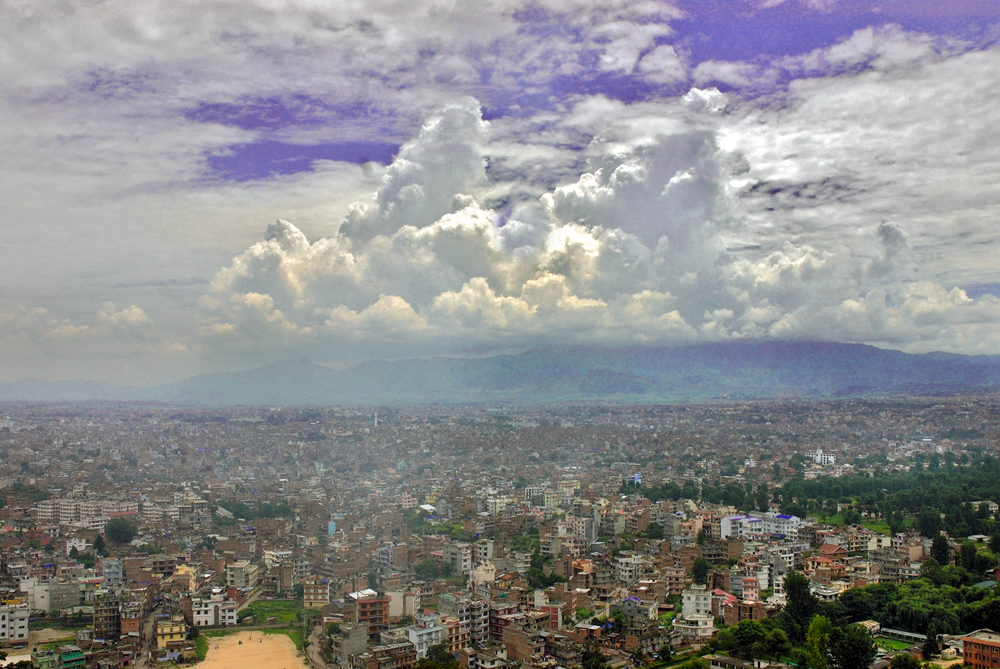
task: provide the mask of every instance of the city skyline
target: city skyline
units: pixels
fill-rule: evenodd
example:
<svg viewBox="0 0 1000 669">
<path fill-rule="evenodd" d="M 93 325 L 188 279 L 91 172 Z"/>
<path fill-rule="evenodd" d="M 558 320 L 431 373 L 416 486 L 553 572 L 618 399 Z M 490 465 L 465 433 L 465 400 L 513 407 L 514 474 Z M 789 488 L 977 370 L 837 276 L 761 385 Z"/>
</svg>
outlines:
<svg viewBox="0 0 1000 669">
<path fill-rule="evenodd" d="M 81 378 L 128 384 L 164 383 L 202 372 L 236 370 L 305 357 L 336 367 L 367 359 L 436 355 L 480 356 L 557 345 L 666 345 L 745 339 L 863 343 L 906 351 L 1000 355 L 1000 285 L 992 224 L 1000 210 L 998 115 L 992 93 L 1000 78 L 997 9 L 988 2 L 948 3 L 778 0 L 727 3 L 498 0 L 484 3 L 198 3 L 125 7 L 108 3 L 6 4 L 0 8 L 0 141 L 6 159 L 0 184 L 6 232 L 0 246 L 0 380 Z"/>
</svg>

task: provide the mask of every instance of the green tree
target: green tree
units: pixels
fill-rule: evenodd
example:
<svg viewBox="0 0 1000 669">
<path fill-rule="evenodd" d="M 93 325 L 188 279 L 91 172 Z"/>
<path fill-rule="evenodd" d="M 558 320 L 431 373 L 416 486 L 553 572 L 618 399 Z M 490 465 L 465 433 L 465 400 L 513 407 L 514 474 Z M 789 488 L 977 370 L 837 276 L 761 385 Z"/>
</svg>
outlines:
<svg viewBox="0 0 1000 669">
<path fill-rule="evenodd" d="M 981 570 L 978 554 L 978 548 L 975 543 L 967 541 L 962 544 L 959 553 L 959 562 L 963 568 L 978 575 Z"/>
<path fill-rule="evenodd" d="M 106 525 L 104 533 L 108 540 L 115 544 L 122 545 L 131 542 L 135 535 L 135 528 L 124 518 L 119 517 L 109 520 Z"/>
<path fill-rule="evenodd" d="M 931 556 L 938 561 L 938 563 L 944 566 L 950 564 L 950 548 L 947 540 L 942 534 L 938 534 L 932 539 Z"/>
<path fill-rule="evenodd" d="M 886 520 L 892 535 L 895 535 L 903 531 L 905 524 L 905 519 L 902 513 L 894 511 L 889 514 Z"/>
<path fill-rule="evenodd" d="M 669 643 L 664 643 L 661 647 L 659 651 L 658 658 L 661 662 L 665 663 L 670 661 L 673 657 L 672 648 Z"/>
<path fill-rule="evenodd" d="M 811 619 L 805 639 L 804 650 L 804 662 L 799 662 L 812 669 L 826 669 L 829 665 L 828 653 L 829 649 L 829 640 L 834 628 L 828 619 L 822 616 L 816 615 Z"/>
<path fill-rule="evenodd" d="M 890 662 L 890 669 L 921 669 L 921 662 L 916 658 L 906 652 L 895 655 Z"/>
<path fill-rule="evenodd" d="M 770 631 L 762 642 L 759 655 L 763 657 L 772 659 L 779 662 L 783 656 L 789 655 L 792 649 L 792 645 L 785 631 L 779 628 L 775 628 Z"/>
<path fill-rule="evenodd" d="M 706 584 L 708 574 L 712 567 L 711 563 L 700 557 L 694 561 L 692 568 L 692 573 L 694 580 L 697 584 Z"/>
<path fill-rule="evenodd" d="M 106 549 L 105 540 L 103 535 L 98 534 L 93 543 L 93 548 L 95 553 L 103 557 L 107 556 Z"/>
<path fill-rule="evenodd" d="M 794 571 L 790 571 L 785 575 L 784 582 L 787 603 L 782 618 L 782 626 L 793 641 L 801 641 L 805 635 L 806 621 L 810 621 L 817 608 L 818 600 L 811 592 L 809 581 L 804 575 Z"/>
<path fill-rule="evenodd" d="M 608 669 L 609 667 L 596 641 L 592 640 L 585 645 L 581 655 L 581 663 L 582 669 Z"/>
<path fill-rule="evenodd" d="M 661 540 L 665 538 L 665 535 L 663 526 L 656 523 L 650 523 L 645 532 L 646 538 Z"/>
<path fill-rule="evenodd" d="M 749 620 L 742 620 L 732 630 L 736 645 L 735 649 L 730 647 L 730 652 L 744 660 L 750 660 L 763 655 L 763 644 L 766 638 L 767 634 L 763 626 L 759 621 Z"/>
<path fill-rule="evenodd" d="M 435 669 L 458 669 L 459 663 L 453 654 L 449 652 L 447 643 L 439 643 L 428 647 L 426 659 L 434 663 Z"/>
<path fill-rule="evenodd" d="M 304 583 L 295 583 L 292 588 L 294 596 L 298 599 L 302 599 L 304 596 Z"/>
<path fill-rule="evenodd" d="M 937 585 L 943 585 L 947 580 L 947 576 L 940 564 L 935 558 L 930 557 L 921 565 L 920 572 L 921 577 L 929 580 Z"/>
<path fill-rule="evenodd" d="M 922 648 L 922 652 L 924 660 L 929 660 L 938 655 L 940 650 L 937 638 L 937 630 L 933 623 L 927 628 L 926 638 Z"/>
<path fill-rule="evenodd" d="M 832 669 L 867 669 L 875 658 L 876 650 L 874 641 L 866 630 L 856 625 L 850 625 L 843 628 L 834 628 L 830 635 L 829 655 Z"/>
<path fill-rule="evenodd" d="M 918 514 L 916 520 L 916 525 L 919 532 L 926 537 L 932 537 L 938 535 L 941 529 L 941 517 L 939 513 L 932 509 L 923 509 Z"/>
</svg>

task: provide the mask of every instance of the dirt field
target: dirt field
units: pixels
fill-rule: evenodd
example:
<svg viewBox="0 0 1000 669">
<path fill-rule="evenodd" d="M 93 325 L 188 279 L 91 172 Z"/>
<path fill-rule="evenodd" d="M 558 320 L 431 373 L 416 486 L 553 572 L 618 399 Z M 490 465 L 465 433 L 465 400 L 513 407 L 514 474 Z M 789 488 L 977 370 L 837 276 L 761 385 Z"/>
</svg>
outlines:
<svg viewBox="0 0 1000 669">
<path fill-rule="evenodd" d="M 304 663 L 304 656 L 297 651 L 293 642 L 284 634 L 264 634 L 258 632 L 243 632 L 222 637 L 208 637 L 209 646 L 206 659 L 197 665 L 198 669 L 227 669 L 233 667 L 244 669 L 301 669 Z"/>
<path fill-rule="evenodd" d="M 32 648 L 55 641 L 62 640 L 66 640 L 66 643 L 74 643 L 75 639 L 75 632 L 71 631 L 44 628 L 46 629 L 34 630 L 29 631 L 29 637 L 23 648 L 8 648 L 4 649 L 8 654 L 6 661 L 0 661 L 0 667 L 15 663 L 21 660 L 26 660 L 30 659 L 30 653 Z"/>
</svg>

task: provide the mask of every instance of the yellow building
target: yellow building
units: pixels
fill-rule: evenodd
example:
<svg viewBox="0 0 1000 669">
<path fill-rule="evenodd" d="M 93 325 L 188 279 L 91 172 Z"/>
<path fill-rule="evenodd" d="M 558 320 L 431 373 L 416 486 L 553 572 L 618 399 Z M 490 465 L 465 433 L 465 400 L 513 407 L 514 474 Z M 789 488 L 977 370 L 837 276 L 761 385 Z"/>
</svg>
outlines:
<svg viewBox="0 0 1000 669">
<path fill-rule="evenodd" d="M 156 630 L 157 644 L 157 649 L 176 648 L 183 647 L 188 630 L 182 615 L 175 614 L 168 620 L 161 620 L 157 622 Z"/>
</svg>

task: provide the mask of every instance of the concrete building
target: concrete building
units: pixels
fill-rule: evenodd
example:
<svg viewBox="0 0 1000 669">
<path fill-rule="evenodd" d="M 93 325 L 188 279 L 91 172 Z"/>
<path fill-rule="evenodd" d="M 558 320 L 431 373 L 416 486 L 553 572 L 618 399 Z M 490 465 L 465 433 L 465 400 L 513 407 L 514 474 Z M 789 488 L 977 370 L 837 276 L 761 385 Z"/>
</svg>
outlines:
<svg viewBox="0 0 1000 669">
<path fill-rule="evenodd" d="M 687 618 L 698 615 L 707 615 L 711 616 L 712 610 L 712 595 L 705 585 L 693 585 L 689 588 L 684 590 L 682 594 L 682 617 Z"/>
<path fill-rule="evenodd" d="M 26 642 L 28 637 L 28 629 L 29 611 L 27 602 L 12 602 L 0 606 L 0 642 Z"/>
<path fill-rule="evenodd" d="M 194 597 L 191 602 L 192 618 L 192 624 L 197 627 L 214 626 L 229 626 L 238 624 L 238 612 L 239 606 L 237 602 L 227 598 L 221 589 L 215 589 L 206 597 Z"/>
<path fill-rule="evenodd" d="M 239 560 L 226 566 L 227 587 L 248 591 L 251 591 L 260 584 L 261 570 L 259 566 L 251 563 L 249 560 Z"/>
<path fill-rule="evenodd" d="M 303 589 L 303 600 L 305 608 L 321 608 L 330 603 L 330 584 L 328 580 L 316 577 L 308 579 L 304 584 Z"/>
</svg>

